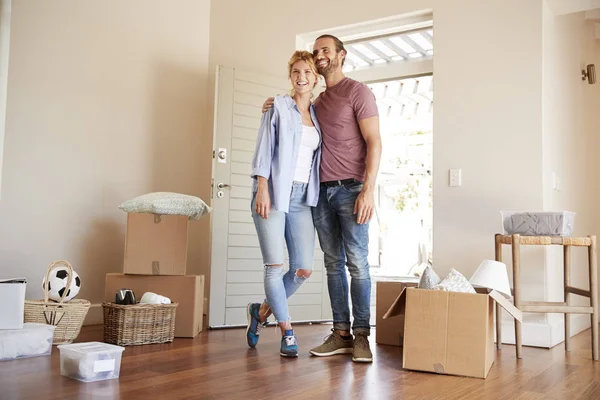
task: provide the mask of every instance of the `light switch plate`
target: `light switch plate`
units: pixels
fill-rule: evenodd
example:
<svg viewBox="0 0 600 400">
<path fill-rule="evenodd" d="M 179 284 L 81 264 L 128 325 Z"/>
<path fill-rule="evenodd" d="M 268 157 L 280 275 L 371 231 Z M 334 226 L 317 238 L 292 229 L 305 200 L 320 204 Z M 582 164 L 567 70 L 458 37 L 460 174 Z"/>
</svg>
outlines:
<svg viewBox="0 0 600 400">
<path fill-rule="evenodd" d="M 461 169 L 450 169 L 449 172 L 449 186 L 454 187 L 458 187 L 462 185 L 462 173 Z"/>
</svg>

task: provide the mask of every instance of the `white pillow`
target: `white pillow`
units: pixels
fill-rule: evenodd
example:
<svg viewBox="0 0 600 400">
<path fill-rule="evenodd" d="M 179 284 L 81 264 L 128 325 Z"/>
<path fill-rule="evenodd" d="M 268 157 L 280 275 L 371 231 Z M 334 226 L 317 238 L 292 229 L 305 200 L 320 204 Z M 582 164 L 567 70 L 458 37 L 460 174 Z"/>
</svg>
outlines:
<svg viewBox="0 0 600 400">
<path fill-rule="evenodd" d="M 197 220 L 211 212 L 212 208 L 207 205 L 203 200 L 198 197 L 178 193 L 166 192 L 153 192 L 136 197 L 126 201 L 119 206 L 120 209 L 128 213 L 148 213 L 164 215 L 179 215 L 188 216 L 190 220 Z"/>
<path fill-rule="evenodd" d="M 447 277 L 438 284 L 433 287 L 433 290 L 437 290 L 457 292 L 472 293 L 476 293 L 473 287 L 466 277 L 456 270 L 455 269 L 451 269 Z"/>
<path fill-rule="evenodd" d="M 427 289 L 432 289 L 435 285 L 439 284 L 441 280 L 438 275 L 431 267 L 427 266 L 424 270 L 421 277 L 419 281 L 418 288 Z"/>
</svg>

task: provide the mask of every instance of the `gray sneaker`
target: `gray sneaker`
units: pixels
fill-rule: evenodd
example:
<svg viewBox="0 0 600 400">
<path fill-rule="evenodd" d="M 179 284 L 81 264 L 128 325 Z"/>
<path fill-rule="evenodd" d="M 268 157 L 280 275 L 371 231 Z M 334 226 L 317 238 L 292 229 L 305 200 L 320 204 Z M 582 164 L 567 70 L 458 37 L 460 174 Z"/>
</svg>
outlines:
<svg viewBox="0 0 600 400">
<path fill-rule="evenodd" d="M 355 336 L 352 355 L 353 354 L 352 360 L 355 362 L 372 362 L 372 358 L 373 358 L 369 343 L 368 336 L 364 334 L 356 334 Z"/>
<path fill-rule="evenodd" d="M 310 350 L 310 353 L 315 356 L 322 356 L 320 357 L 330 356 L 338 354 L 349 354 L 353 352 L 353 339 L 343 339 L 340 334 L 336 331 L 332 329 L 333 333 L 328 336 L 325 340 L 324 343 Z"/>
</svg>

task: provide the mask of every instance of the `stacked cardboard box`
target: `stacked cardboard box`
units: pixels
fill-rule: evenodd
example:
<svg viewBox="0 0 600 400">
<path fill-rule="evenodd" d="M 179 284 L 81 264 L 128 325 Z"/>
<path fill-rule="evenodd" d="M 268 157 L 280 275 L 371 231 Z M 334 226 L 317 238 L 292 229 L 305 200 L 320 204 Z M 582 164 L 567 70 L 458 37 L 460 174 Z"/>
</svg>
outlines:
<svg viewBox="0 0 600 400">
<path fill-rule="evenodd" d="M 105 301 L 114 302 L 116 291 L 123 289 L 132 289 L 139 301 L 144 292 L 153 292 L 169 298 L 178 304 L 175 327 L 175 337 L 194 337 L 203 329 L 204 275 L 187 275 L 188 228 L 189 222 L 188 216 L 170 215 L 161 215 L 142 213 L 128 213 L 123 268 L 123 273 L 110 273 L 106 275 L 105 288 Z"/>
</svg>

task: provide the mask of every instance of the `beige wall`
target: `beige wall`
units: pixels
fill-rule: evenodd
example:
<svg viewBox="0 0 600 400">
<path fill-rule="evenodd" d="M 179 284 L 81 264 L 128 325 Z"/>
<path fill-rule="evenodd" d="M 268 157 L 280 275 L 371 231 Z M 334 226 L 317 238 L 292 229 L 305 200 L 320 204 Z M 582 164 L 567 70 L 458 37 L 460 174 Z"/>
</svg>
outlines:
<svg viewBox="0 0 600 400">
<path fill-rule="evenodd" d="M 541 132 L 541 1 L 506 1 L 501 3 L 470 0 L 389 1 L 373 0 L 367 4 L 359 0 L 322 2 L 308 17 L 299 17 L 292 1 L 274 1 L 250 2 L 231 0 L 214 1 L 211 10 L 210 69 L 222 64 L 284 76 L 286 63 L 296 45 L 296 35 L 431 8 L 434 15 L 434 69 L 435 101 L 434 124 L 434 264 L 443 274 L 453 267 L 471 275 L 482 259 L 494 257 L 493 235 L 501 228 L 500 209 L 540 208 L 542 204 Z M 448 168 L 462 168 L 464 185 L 459 188 L 447 187 Z M 516 162 L 507 161 L 513 156 Z"/>
<path fill-rule="evenodd" d="M 570 210 L 576 212 L 575 235 L 587 235 L 595 233 L 597 228 L 595 198 L 600 194 L 598 181 L 593 177 L 600 163 L 595 160 L 595 133 L 598 127 L 586 122 L 586 118 L 592 117 L 592 109 L 600 110 L 600 100 L 593 95 L 598 92 L 598 85 L 592 86 L 581 80 L 581 71 L 586 64 L 595 62 L 590 54 L 596 45 L 591 23 L 586 23 L 583 12 L 555 17 L 545 6 L 543 33 L 543 127 L 544 209 L 550 211 Z M 545 274 L 546 290 L 544 299 L 551 301 L 563 301 L 563 277 L 562 248 L 556 247 L 545 250 Z M 588 288 L 587 253 L 584 248 L 572 250 L 572 283 L 577 287 Z M 548 315 L 548 323 L 558 327 L 553 342 L 557 343 L 565 337 L 562 333 L 563 318 L 559 315 Z M 589 326 L 589 316 L 571 316 L 576 325 L 574 333 Z M 589 301 L 573 295 L 573 302 L 584 305 Z M 553 173 L 557 175 L 560 181 L 559 191 L 554 188 Z"/>
<path fill-rule="evenodd" d="M 600 108 L 600 39 L 592 40 L 588 39 L 594 35 L 594 27 L 592 22 L 586 22 L 587 37 L 584 58 L 585 64 L 595 64 L 596 70 L 596 84 L 593 85 L 585 84 L 583 89 L 584 125 L 584 129 L 588 135 L 587 167 L 590 172 L 588 186 L 592 187 L 594 191 L 590 197 L 592 218 L 594 222 L 593 231 L 598 237 L 600 242 L 600 207 L 598 207 L 600 196 L 600 158 L 598 158 L 600 143 Z M 599 289 L 600 287 L 600 275 L 599 277 Z"/>
<path fill-rule="evenodd" d="M 150 191 L 177 191 L 208 199 L 210 184 L 210 159 L 212 134 L 205 130 L 210 0 L 87 0 L 57 0 L 51 1 L 13 0 L 12 23 L 2 190 L 0 205 L 0 276 L 26 276 L 29 280 L 27 298 L 42 297 L 41 281 L 49 264 L 56 259 L 68 259 L 82 278 L 83 285 L 80 297 L 96 303 L 102 300 L 105 272 L 121 271 L 126 214 L 116 207 L 125 200 Z M 207 220 L 191 224 L 189 271 L 198 274 L 208 265 Z"/>
</svg>

